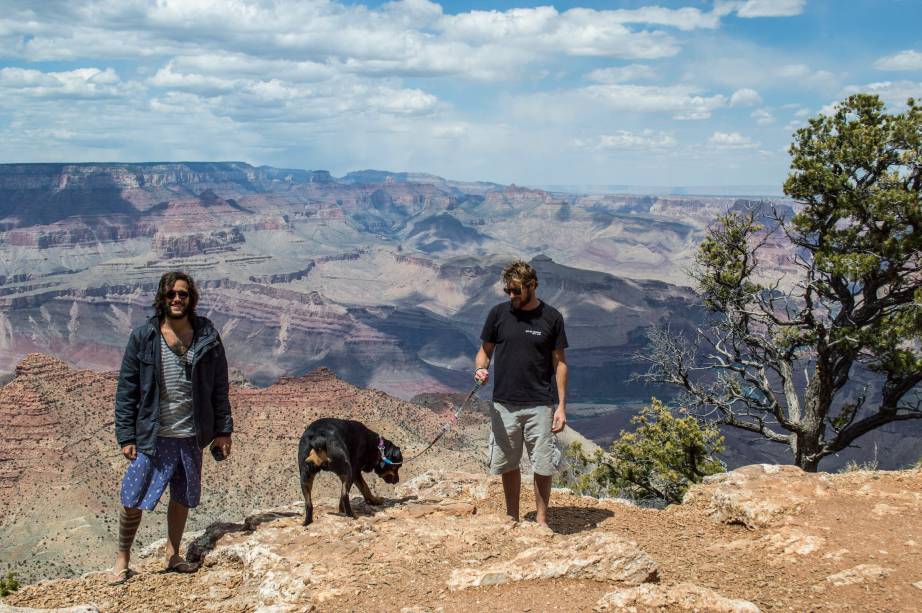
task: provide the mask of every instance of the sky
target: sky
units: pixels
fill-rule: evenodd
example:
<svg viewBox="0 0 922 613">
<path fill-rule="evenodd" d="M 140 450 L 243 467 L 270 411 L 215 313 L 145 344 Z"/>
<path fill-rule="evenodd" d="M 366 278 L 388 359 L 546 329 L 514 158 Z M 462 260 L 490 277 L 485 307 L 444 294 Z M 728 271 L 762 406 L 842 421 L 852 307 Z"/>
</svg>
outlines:
<svg viewBox="0 0 922 613">
<path fill-rule="evenodd" d="M 0 163 L 27 162 L 241 161 L 256 165 L 330 171 L 337 176 L 359 169 L 423 172 L 460 180 L 480 180 L 523 185 L 762 186 L 778 192 L 789 170 L 788 148 L 794 131 L 853 92 L 877 93 L 895 113 L 909 97 L 922 97 L 922 2 L 915 0 L 626 0 L 545 3 L 407 0 L 365 3 L 318 0 L 41 0 L 0 0 Z"/>
</svg>

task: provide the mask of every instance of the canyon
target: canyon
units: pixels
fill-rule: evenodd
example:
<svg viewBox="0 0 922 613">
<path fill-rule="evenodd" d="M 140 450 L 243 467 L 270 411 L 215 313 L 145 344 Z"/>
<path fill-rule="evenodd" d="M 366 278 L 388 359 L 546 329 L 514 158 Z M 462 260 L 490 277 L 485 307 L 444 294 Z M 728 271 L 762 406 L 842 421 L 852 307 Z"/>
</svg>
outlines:
<svg viewBox="0 0 922 613">
<path fill-rule="evenodd" d="M 260 387 L 325 366 L 346 382 L 408 400 L 420 394 L 454 393 L 467 389 L 482 322 L 489 307 L 503 300 L 499 280 L 501 268 L 515 257 L 529 260 L 540 274 L 539 296 L 564 313 L 570 345 L 572 419 L 588 437 L 606 445 L 651 396 L 669 400 L 674 389 L 641 385 L 630 377 L 646 368 L 641 359 L 650 326 L 668 326 L 672 333 L 690 335 L 706 315 L 690 287 L 687 270 L 708 226 L 725 210 L 770 206 L 789 216 L 796 204 L 780 199 L 558 193 L 512 185 L 446 179 L 430 175 L 367 170 L 334 177 L 329 172 L 258 167 L 239 163 L 0 164 L 0 372 L 9 378 L 23 356 L 35 352 L 53 355 L 74 366 L 101 371 L 117 369 L 128 332 L 149 316 L 157 279 L 164 271 L 182 269 L 194 275 L 203 290 L 199 313 L 213 319 L 223 338 L 234 372 Z M 824 465 L 835 469 L 854 459 L 877 461 L 882 468 L 898 468 L 916 460 L 914 425 L 877 431 Z M 787 460 L 787 450 L 732 433 L 727 465 Z M 774 234 L 761 255 L 780 276 L 793 271 L 791 248 Z"/>
</svg>

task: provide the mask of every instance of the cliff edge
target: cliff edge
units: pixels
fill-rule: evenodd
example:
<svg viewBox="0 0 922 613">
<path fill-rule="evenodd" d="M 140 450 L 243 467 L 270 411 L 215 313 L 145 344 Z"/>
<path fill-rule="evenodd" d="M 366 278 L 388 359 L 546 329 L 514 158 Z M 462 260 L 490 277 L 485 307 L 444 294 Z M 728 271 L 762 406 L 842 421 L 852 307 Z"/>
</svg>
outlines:
<svg viewBox="0 0 922 613">
<path fill-rule="evenodd" d="M 426 471 L 392 491 L 383 507 L 366 507 L 356 499 L 357 521 L 335 513 L 335 499 L 319 500 L 315 523 L 303 528 L 300 504 L 259 512 L 237 523 L 215 523 L 189 541 L 187 556 L 203 564 L 194 575 L 161 574 L 161 549 L 154 542 L 125 586 L 108 587 L 101 572 L 27 586 L 5 599 L 11 607 L 78 607 L 82 611 L 331 611 L 362 610 L 406 612 L 492 610 L 543 611 L 633 611 L 918 610 L 922 586 L 922 471 L 808 474 L 790 466 L 752 465 L 710 479 L 690 491 L 684 504 L 661 510 L 639 508 L 620 501 L 590 499 L 557 489 L 552 500 L 551 531 L 532 523 L 531 492 L 523 492 L 524 522 L 512 522 L 502 515 L 502 488 L 497 478 L 462 472 Z"/>
</svg>

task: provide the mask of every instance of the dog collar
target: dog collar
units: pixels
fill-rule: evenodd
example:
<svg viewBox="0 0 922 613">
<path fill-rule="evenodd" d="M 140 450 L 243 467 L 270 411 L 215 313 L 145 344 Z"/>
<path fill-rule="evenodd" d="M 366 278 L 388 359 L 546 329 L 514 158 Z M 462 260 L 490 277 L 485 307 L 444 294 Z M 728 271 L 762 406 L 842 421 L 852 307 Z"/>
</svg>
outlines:
<svg viewBox="0 0 922 613">
<path fill-rule="evenodd" d="M 379 440 L 378 447 L 382 462 L 387 465 L 393 465 L 398 466 L 402 464 L 402 462 L 394 462 L 389 459 L 385 454 L 385 446 L 383 437 L 379 436 Z"/>
</svg>

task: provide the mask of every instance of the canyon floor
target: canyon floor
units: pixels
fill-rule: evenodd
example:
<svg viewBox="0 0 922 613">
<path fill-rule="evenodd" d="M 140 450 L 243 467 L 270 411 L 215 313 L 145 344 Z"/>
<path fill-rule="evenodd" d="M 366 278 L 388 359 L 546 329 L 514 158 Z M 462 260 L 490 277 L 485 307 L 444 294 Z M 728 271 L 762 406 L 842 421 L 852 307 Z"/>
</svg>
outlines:
<svg viewBox="0 0 922 613">
<path fill-rule="evenodd" d="M 334 499 L 319 500 L 316 523 L 302 527 L 300 504 L 258 513 L 236 523 L 216 523 L 188 545 L 188 557 L 203 563 L 197 572 L 185 575 L 160 573 L 162 546 L 154 542 L 135 563 L 135 574 L 122 586 L 107 586 L 103 572 L 26 586 L 5 599 L 8 606 L 46 608 L 84 606 L 83 611 L 399 611 L 403 612 L 493 610 L 509 611 L 598 610 L 651 611 L 916 611 L 922 597 L 922 471 L 826 473 L 808 474 L 789 466 L 752 465 L 710 479 L 690 491 L 685 503 L 660 510 L 636 507 L 620 501 L 591 499 L 555 489 L 549 530 L 535 525 L 531 491 L 523 491 L 523 522 L 505 519 L 499 479 L 477 474 L 429 470 L 395 489 L 383 507 L 368 507 L 356 501 L 358 521 L 336 514 Z"/>
</svg>

